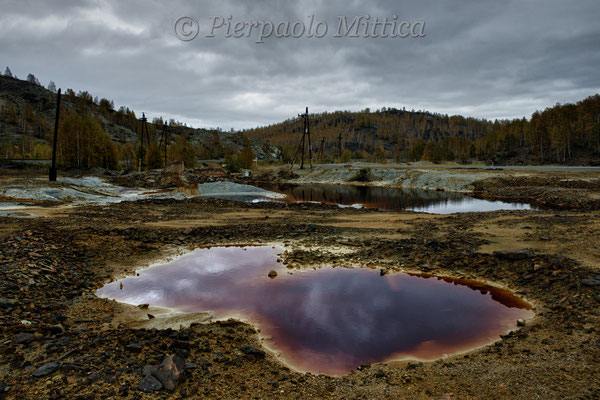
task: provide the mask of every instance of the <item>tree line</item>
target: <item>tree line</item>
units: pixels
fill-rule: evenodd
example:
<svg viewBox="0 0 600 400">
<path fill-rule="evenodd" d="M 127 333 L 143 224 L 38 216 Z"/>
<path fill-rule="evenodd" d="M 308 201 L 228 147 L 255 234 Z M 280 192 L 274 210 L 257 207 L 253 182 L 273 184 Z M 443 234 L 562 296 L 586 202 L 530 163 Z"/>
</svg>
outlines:
<svg viewBox="0 0 600 400">
<path fill-rule="evenodd" d="M 467 162 L 474 159 L 496 163 L 519 154 L 532 163 L 565 163 L 584 155 L 595 157 L 600 156 L 600 95 L 595 95 L 573 104 L 559 104 L 535 113 L 529 118 L 494 121 L 403 109 L 388 108 L 372 111 L 368 108 L 359 112 L 340 111 L 312 114 L 310 118 L 313 152 L 323 160 L 347 161 L 357 159 L 385 162 L 390 159 L 401 161 L 452 161 Z M 159 142 L 165 131 L 169 132 L 167 162 L 182 161 L 189 167 L 194 167 L 197 159 L 224 159 L 233 170 L 250 167 L 254 156 L 251 147 L 251 140 L 266 142 L 281 148 L 284 162 L 291 159 L 301 137 L 303 122 L 298 118 L 241 132 L 237 150 L 222 144 L 220 130 L 195 129 L 177 121 L 155 118 L 147 123 L 147 134 L 141 147 L 141 124 L 139 115 L 127 107 L 116 108 L 112 100 L 95 97 L 90 92 L 66 89 L 59 127 L 60 134 L 58 150 L 59 164 L 65 168 L 122 167 L 135 170 L 142 163 L 147 169 L 164 167 L 164 147 Z M 36 109 L 29 102 L 23 106 L 7 103 L 0 110 L 3 121 L 23 134 L 19 143 L 0 141 L 0 158 L 46 158 L 50 156 L 52 137 L 53 97 L 49 96 Z M 26 82 L 40 86 L 39 80 L 30 73 Z M 7 66 L 4 76 L 16 78 Z M 54 93 L 57 87 L 51 81 L 47 89 Z"/>
<path fill-rule="evenodd" d="M 351 159 L 366 159 L 377 161 L 392 159 L 400 161 L 456 161 L 465 162 L 471 159 L 486 161 L 501 160 L 522 153 L 531 163 L 563 163 L 585 154 L 595 157 L 600 156 L 600 95 L 595 95 L 573 104 L 559 104 L 541 111 L 536 111 L 530 118 L 491 121 L 460 116 L 450 116 L 420 111 L 410 111 L 385 108 L 372 112 L 368 109 L 358 112 L 339 111 L 332 113 L 311 114 L 311 132 L 314 152 L 325 154 L 325 159 L 337 159 L 344 161 Z M 281 123 L 247 130 L 246 134 L 255 139 L 267 141 L 282 148 L 286 160 L 291 159 L 302 133 L 303 126 L 301 119 L 289 119 Z"/>
</svg>

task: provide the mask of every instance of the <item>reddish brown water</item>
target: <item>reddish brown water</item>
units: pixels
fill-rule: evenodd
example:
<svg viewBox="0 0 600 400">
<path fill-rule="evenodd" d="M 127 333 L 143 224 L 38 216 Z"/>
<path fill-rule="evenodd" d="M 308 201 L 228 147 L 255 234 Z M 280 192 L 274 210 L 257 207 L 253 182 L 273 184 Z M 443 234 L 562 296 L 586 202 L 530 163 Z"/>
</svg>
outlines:
<svg viewBox="0 0 600 400">
<path fill-rule="evenodd" d="M 381 276 L 379 271 L 368 269 L 326 268 L 290 273 L 277 261 L 277 254 L 283 249 L 264 246 L 252 247 L 216 247 L 209 249 L 198 249 L 167 264 L 153 266 L 139 272 L 139 276 L 132 276 L 106 285 L 97 292 L 100 297 L 115 299 L 126 303 L 168 307 L 187 312 L 212 310 L 219 319 L 234 317 L 247 321 L 259 327 L 266 346 L 280 355 L 290 366 L 299 370 L 332 375 L 345 374 L 362 364 L 404 358 L 435 359 L 447 354 L 467 350 L 497 340 L 498 336 L 515 327 L 517 319 L 532 317 L 527 305 L 508 292 L 472 282 L 414 276 L 400 273 Z M 267 275 L 272 268 L 278 272 L 276 279 L 270 279 Z"/>
</svg>

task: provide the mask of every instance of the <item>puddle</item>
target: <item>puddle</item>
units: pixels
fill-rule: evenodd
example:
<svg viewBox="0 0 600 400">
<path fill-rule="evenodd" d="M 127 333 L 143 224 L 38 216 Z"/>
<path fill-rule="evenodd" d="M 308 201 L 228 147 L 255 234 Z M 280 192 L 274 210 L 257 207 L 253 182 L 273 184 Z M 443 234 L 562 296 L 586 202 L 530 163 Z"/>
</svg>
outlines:
<svg viewBox="0 0 600 400">
<path fill-rule="evenodd" d="M 460 193 L 442 192 L 414 189 L 399 189 L 379 187 L 325 184 L 283 184 L 266 188 L 286 195 L 286 200 L 294 202 L 319 202 L 349 206 L 360 204 L 368 208 L 377 208 L 393 210 L 407 210 L 438 214 L 449 214 L 461 212 L 480 212 L 502 210 L 527 210 L 532 208 L 529 204 L 513 203 L 477 199 Z"/>
<path fill-rule="evenodd" d="M 147 303 L 153 306 L 166 307 L 185 312 L 213 311 L 217 319 L 237 318 L 259 327 L 264 344 L 292 368 L 302 371 L 332 375 L 344 375 L 362 364 L 404 359 L 434 360 L 448 354 L 469 350 L 495 341 L 503 334 L 516 327 L 516 320 L 533 317 L 528 305 L 504 290 L 450 279 L 428 278 L 400 273 L 381 276 L 378 270 L 355 268 L 322 268 L 317 270 L 289 271 L 276 261 L 282 249 L 268 246 L 249 247 L 214 247 L 210 249 L 198 249 L 167 264 L 152 266 L 138 272 L 140 276 L 132 276 L 107 284 L 96 292 L 98 296 L 136 305 Z M 279 274 L 272 280 L 266 275 L 273 269 Z"/>
</svg>

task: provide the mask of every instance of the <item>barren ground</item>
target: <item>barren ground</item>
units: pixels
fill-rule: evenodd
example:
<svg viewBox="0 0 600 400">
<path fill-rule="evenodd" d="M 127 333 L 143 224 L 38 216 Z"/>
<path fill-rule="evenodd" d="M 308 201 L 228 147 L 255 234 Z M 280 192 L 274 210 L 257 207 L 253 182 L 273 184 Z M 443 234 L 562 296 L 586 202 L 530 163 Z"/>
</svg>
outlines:
<svg viewBox="0 0 600 400">
<path fill-rule="evenodd" d="M 242 203 L 210 199 L 146 200 L 99 206 L 53 207 L 43 203 L 37 210 L 38 218 L 0 218 L 0 380 L 6 399 L 197 398 L 401 398 L 417 399 L 514 398 L 519 399 L 600 398 L 600 290 L 593 284 L 600 274 L 600 213 L 594 201 L 599 191 L 579 176 L 572 185 L 589 199 L 570 208 L 548 211 L 508 211 L 439 215 L 344 208 L 315 204 Z M 198 246 L 283 243 L 288 249 L 284 259 L 291 269 L 322 265 L 343 265 L 397 271 L 416 271 L 491 281 L 513 290 L 536 305 L 535 319 L 489 346 L 432 362 L 401 362 L 362 366 L 347 376 L 337 378 L 294 372 L 278 361 L 276 356 L 262 350 L 256 330 L 238 321 L 209 322 L 204 314 L 175 319 L 161 318 L 161 310 L 143 310 L 94 297 L 95 290 L 110 280 L 129 274 L 153 261 Z M 554 171 L 552 176 L 494 178 L 478 186 L 482 194 L 493 197 L 494 191 L 527 197 L 547 193 L 553 204 L 567 204 L 572 193 L 567 186 L 553 184 L 572 175 Z M 177 353 L 189 365 L 173 391 L 144 392 L 138 389 L 145 365 L 160 364 L 165 356 Z M 57 362 L 55 371 L 36 378 L 33 372 L 48 362 Z M 500 189 L 510 184 L 510 191 Z"/>
</svg>

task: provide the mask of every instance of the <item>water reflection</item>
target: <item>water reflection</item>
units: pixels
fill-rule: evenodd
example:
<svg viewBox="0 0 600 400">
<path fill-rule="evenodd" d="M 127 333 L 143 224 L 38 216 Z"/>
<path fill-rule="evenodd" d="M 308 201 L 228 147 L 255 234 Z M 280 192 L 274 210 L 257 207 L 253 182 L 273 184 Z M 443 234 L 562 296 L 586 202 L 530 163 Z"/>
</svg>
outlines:
<svg viewBox="0 0 600 400">
<path fill-rule="evenodd" d="M 460 193 L 443 192 L 414 189 L 400 189 L 381 187 L 325 184 L 282 184 L 269 187 L 269 189 L 286 195 L 289 201 L 306 202 L 320 202 L 334 204 L 349 205 L 360 204 L 368 208 L 377 208 L 395 210 L 410 210 L 438 214 L 448 214 L 460 212 L 474 212 L 505 210 L 516 210 L 531 209 L 530 204 L 512 203 L 477 199 Z"/>
<path fill-rule="evenodd" d="M 377 270 L 365 269 L 326 268 L 290 273 L 277 263 L 277 254 L 282 249 L 260 246 L 256 247 L 217 247 L 209 249 L 198 249 L 170 263 L 151 267 L 134 276 L 107 284 L 96 293 L 100 296 L 132 304 L 148 303 L 154 306 L 170 307 L 187 312 L 213 310 L 217 318 L 237 317 L 259 326 L 266 345 L 279 353 L 291 366 L 300 370 L 337 375 L 348 373 L 358 365 L 405 357 L 432 359 L 493 341 L 498 335 L 516 326 L 516 319 L 532 316 L 526 305 L 506 292 L 480 285 L 472 288 L 462 282 L 397 274 L 381 276 Z M 279 271 L 276 279 L 269 279 L 266 274 L 272 269 Z"/>
</svg>

